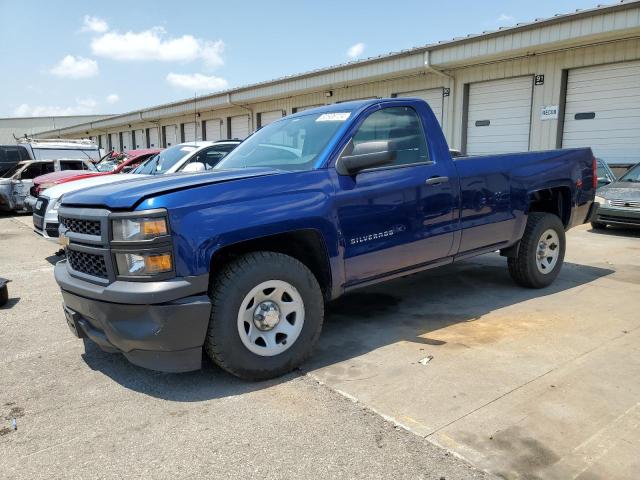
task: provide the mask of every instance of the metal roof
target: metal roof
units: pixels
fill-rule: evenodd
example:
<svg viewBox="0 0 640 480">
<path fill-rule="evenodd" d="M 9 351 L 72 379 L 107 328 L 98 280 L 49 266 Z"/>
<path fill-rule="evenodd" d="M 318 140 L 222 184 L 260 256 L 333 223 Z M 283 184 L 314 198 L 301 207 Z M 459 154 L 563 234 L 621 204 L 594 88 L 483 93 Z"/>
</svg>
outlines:
<svg viewBox="0 0 640 480">
<path fill-rule="evenodd" d="M 43 134 L 76 133 L 85 130 L 106 129 L 134 122 L 149 121 L 192 113 L 197 105 L 199 111 L 231 107 L 234 103 L 242 104 L 317 90 L 325 87 L 359 79 L 424 70 L 432 52 L 433 58 L 429 65 L 445 68 L 462 64 L 474 57 L 480 58 L 478 41 L 487 45 L 489 40 L 521 34 L 531 30 L 549 27 L 549 42 L 564 40 L 555 26 L 562 23 L 578 21 L 599 15 L 607 15 L 637 8 L 637 15 L 633 15 L 621 22 L 612 17 L 611 21 L 596 25 L 591 21 L 588 28 L 582 25 L 566 30 L 565 37 L 578 39 L 588 37 L 590 33 L 603 35 L 610 30 L 640 29 L 640 0 L 622 0 L 617 3 L 608 5 L 599 5 L 590 9 L 579 9 L 574 12 L 558 14 L 548 18 L 540 18 L 512 26 L 437 42 L 399 51 L 312 70 L 233 88 L 201 96 L 158 105 L 117 115 L 101 120 L 48 131 Z M 481 52 L 489 57 L 501 48 L 504 53 L 532 47 L 518 39 L 508 44 L 496 46 L 497 42 L 493 42 L 494 51 Z M 345 71 L 349 71 L 350 75 L 339 75 Z M 468 44 L 473 44 L 473 49 L 468 49 Z M 376 69 L 368 68 L 375 63 Z"/>
</svg>

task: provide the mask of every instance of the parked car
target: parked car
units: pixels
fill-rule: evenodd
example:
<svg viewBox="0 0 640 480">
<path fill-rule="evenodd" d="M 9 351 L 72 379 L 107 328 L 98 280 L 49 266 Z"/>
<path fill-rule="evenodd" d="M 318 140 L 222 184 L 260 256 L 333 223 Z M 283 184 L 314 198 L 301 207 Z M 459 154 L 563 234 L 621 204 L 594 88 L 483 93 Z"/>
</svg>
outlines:
<svg viewBox="0 0 640 480">
<path fill-rule="evenodd" d="M 45 191 L 39 196 L 34 204 L 32 217 L 34 228 L 34 232 L 48 240 L 57 243 L 59 226 L 58 215 L 58 211 L 63 195 L 76 191 L 101 185 L 118 182 L 122 182 L 133 179 L 140 179 L 145 177 L 144 175 L 126 174 L 124 173 L 119 175 L 100 176 L 85 178 L 72 182 L 68 182 L 53 186 Z"/>
<path fill-rule="evenodd" d="M 66 320 L 76 336 L 89 338 L 106 350 L 122 352 L 133 364 L 162 371 L 186 371 L 200 368 L 203 347 L 215 363 L 235 375 L 252 380 L 274 377 L 297 367 L 310 353 L 321 332 L 325 302 L 361 287 L 497 250 L 507 257 L 508 269 L 516 284 L 538 289 L 550 285 L 560 272 L 565 252 L 565 230 L 590 220 L 597 180 L 595 160 L 589 148 L 470 157 L 453 160 L 437 120 L 428 105 L 420 99 L 398 98 L 339 103 L 301 112 L 276 121 L 254 133 L 210 171 L 196 175 L 170 175 L 145 181 L 105 185 L 65 195 L 58 212 L 68 259 L 55 265 L 55 278 L 62 291 Z"/>
<path fill-rule="evenodd" d="M 6 172 L 0 178 L 0 211 L 30 211 L 30 207 L 24 202 L 29 195 L 30 188 L 33 184 L 33 179 L 47 173 L 63 170 L 76 170 L 95 171 L 95 167 L 92 162 L 88 160 L 72 159 L 61 159 L 59 160 L 34 160 L 22 161 Z"/>
<path fill-rule="evenodd" d="M 158 165 L 163 166 L 162 160 L 157 160 L 156 155 L 149 158 L 128 174 L 111 175 L 107 176 L 103 175 L 80 179 L 73 182 L 65 182 L 47 189 L 34 201 L 33 215 L 34 231 L 45 238 L 55 242 L 58 242 L 58 229 L 59 225 L 57 215 L 58 208 L 63 195 L 86 188 L 111 183 L 138 178 L 160 173 L 175 173 L 174 168 L 158 169 Z M 214 166 L 217 161 L 225 156 L 230 149 L 234 148 L 241 142 L 233 141 L 212 143 L 214 147 L 209 149 L 210 145 L 201 145 L 200 156 L 191 154 L 174 166 L 186 172 L 196 172 L 206 169 L 198 162 L 192 162 L 188 160 L 201 160 L 204 154 L 210 165 Z M 168 158 L 163 162 L 169 162 Z"/>
<path fill-rule="evenodd" d="M 94 162 L 100 160 L 100 152 L 98 146 L 94 143 L 88 140 L 56 140 L 24 138 L 20 138 L 17 145 L 0 145 L 0 175 L 13 168 L 20 162 L 26 160 L 53 160 L 62 158 L 71 159 L 90 160 Z"/>
<path fill-rule="evenodd" d="M 603 159 L 597 158 L 597 167 L 598 189 L 615 181 L 616 181 L 616 176 L 609 166 Z"/>
<path fill-rule="evenodd" d="M 80 172 L 67 170 L 50 173 L 41 176 L 34 179 L 33 186 L 30 190 L 30 194 L 32 198 L 27 201 L 27 203 L 33 204 L 40 193 L 48 188 L 58 184 L 77 180 L 94 176 L 99 176 L 123 173 L 128 173 L 142 163 L 147 159 L 161 151 L 161 149 L 143 149 L 139 150 L 132 150 L 126 153 L 122 153 L 106 156 L 99 162 L 95 165 L 96 169 L 89 171 L 84 171 Z"/>
<path fill-rule="evenodd" d="M 594 229 L 605 229 L 607 225 L 624 226 L 628 227 L 633 226 L 640 226 L 640 163 L 638 163 L 620 178 L 598 190 L 595 200 L 599 205 L 591 224 Z"/>
<path fill-rule="evenodd" d="M 100 150 L 97 144 L 90 140 L 84 139 L 79 140 L 67 139 L 44 139 L 22 138 L 18 140 L 18 144 L 24 147 L 28 150 L 30 158 L 36 160 L 74 159 L 81 160 L 88 160 L 94 163 L 100 160 L 101 156 Z"/>
<path fill-rule="evenodd" d="M 230 152 L 238 146 L 241 142 L 237 140 L 226 140 L 222 141 L 212 142 L 206 141 L 186 142 L 167 148 L 158 154 L 153 162 L 147 162 L 131 172 L 138 173 L 153 175 L 178 172 L 187 169 L 186 171 L 203 171 L 211 169 L 223 158 Z"/>
</svg>

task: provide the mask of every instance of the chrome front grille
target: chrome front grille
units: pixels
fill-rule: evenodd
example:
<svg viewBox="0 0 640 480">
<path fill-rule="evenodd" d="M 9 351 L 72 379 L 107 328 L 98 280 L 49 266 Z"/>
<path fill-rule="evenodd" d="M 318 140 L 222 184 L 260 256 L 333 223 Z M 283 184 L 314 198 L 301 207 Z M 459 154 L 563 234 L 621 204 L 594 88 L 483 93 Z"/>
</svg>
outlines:
<svg viewBox="0 0 640 480">
<path fill-rule="evenodd" d="M 613 207 L 624 208 L 640 208 L 640 201 L 623 200 L 615 199 L 611 199 L 613 200 L 608 200 L 608 204 Z"/>
</svg>

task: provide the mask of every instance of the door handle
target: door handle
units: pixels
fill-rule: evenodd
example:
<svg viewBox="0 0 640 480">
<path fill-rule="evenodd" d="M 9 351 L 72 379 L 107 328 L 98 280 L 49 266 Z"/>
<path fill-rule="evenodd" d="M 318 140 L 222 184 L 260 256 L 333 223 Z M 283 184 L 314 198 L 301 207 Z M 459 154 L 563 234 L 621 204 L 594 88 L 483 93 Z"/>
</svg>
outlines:
<svg viewBox="0 0 640 480">
<path fill-rule="evenodd" d="M 426 185 L 437 185 L 443 183 L 449 182 L 449 178 L 446 176 L 435 176 L 426 180 Z"/>
</svg>

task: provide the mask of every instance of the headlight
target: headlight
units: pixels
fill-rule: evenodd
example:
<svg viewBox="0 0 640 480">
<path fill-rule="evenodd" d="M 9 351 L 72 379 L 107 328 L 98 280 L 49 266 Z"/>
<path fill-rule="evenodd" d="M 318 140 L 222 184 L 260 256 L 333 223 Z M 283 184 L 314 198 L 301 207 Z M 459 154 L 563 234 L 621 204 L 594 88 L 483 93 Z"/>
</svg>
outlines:
<svg viewBox="0 0 640 480">
<path fill-rule="evenodd" d="M 596 195 L 594 199 L 594 201 L 600 204 L 601 205 L 605 205 L 607 204 L 607 200 L 603 197 Z"/>
<path fill-rule="evenodd" d="M 115 253 L 116 263 L 119 275 L 128 276 L 151 276 L 172 271 L 173 267 L 172 256 L 170 252 L 152 253 Z"/>
<path fill-rule="evenodd" d="M 162 217 L 141 217 L 137 218 L 125 218 L 112 220 L 113 241 L 136 241 L 147 240 L 168 235 L 168 227 L 166 218 Z"/>
<path fill-rule="evenodd" d="M 61 195 L 54 203 L 51 208 L 50 212 L 53 213 L 57 212 L 60 206 L 61 206 L 62 200 L 63 197 Z"/>
</svg>

